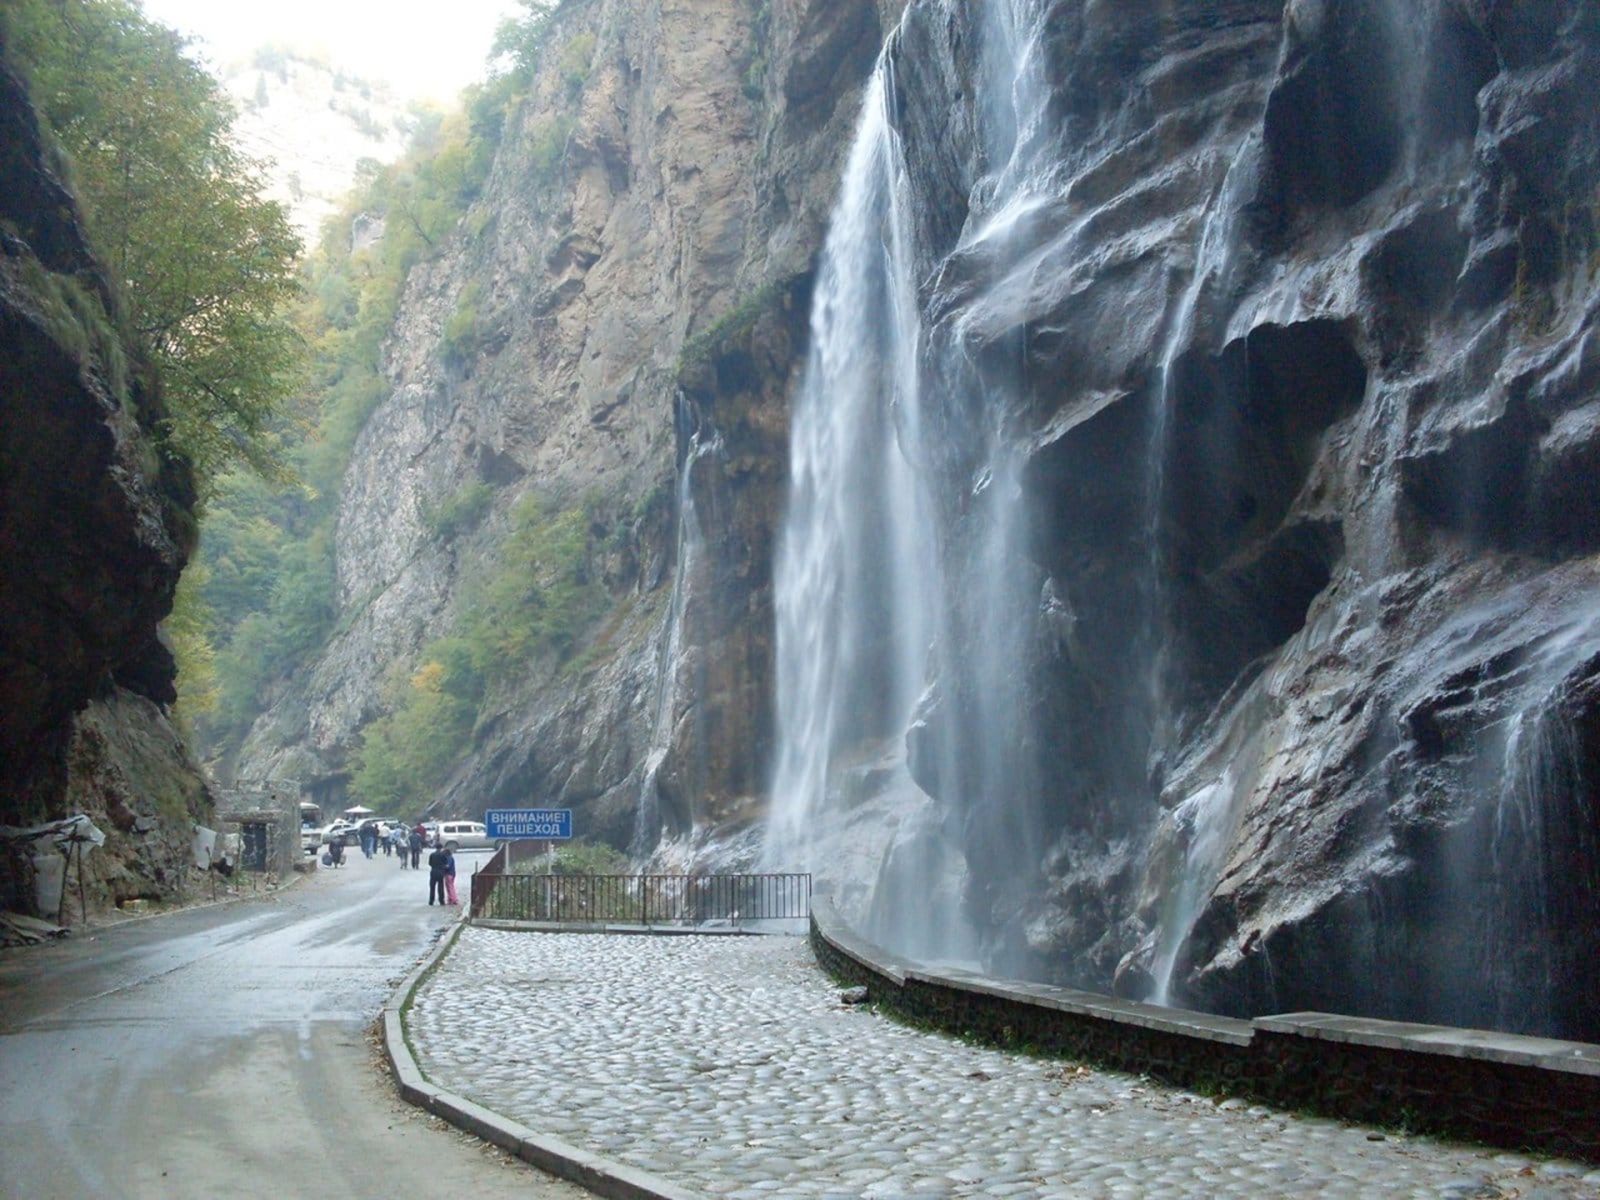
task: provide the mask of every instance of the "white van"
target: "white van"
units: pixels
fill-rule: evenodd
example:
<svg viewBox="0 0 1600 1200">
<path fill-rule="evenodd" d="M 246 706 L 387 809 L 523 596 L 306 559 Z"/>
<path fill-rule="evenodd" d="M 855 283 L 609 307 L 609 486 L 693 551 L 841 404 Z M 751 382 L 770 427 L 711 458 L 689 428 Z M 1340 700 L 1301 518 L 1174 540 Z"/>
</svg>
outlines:
<svg viewBox="0 0 1600 1200">
<path fill-rule="evenodd" d="M 493 844 L 487 833 L 485 825 L 479 822 L 459 820 L 445 820 L 437 824 L 437 840 L 440 845 L 453 845 L 458 849 L 469 849 L 490 848 Z"/>
</svg>

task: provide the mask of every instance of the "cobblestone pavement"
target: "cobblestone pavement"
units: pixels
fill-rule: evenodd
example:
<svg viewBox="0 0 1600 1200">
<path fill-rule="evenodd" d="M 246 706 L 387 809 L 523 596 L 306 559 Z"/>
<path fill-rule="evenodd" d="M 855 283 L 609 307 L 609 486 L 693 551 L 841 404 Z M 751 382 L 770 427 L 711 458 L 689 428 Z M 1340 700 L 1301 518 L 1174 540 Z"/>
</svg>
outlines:
<svg viewBox="0 0 1600 1200">
<path fill-rule="evenodd" d="M 799 938 L 666 937 L 512 933 L 468 928 L 406 1017 L 421 1067 L 434 1082 L 536 1129 L 708 1194 L 738 1197 L 1266 1197 L 1600 1197 L 1600 1170 L 1344 1125 L 1229 1101 L 1221 1103 L 1134 1077 L 979 1048 L 902 1026 L 863 1008 L 846 1007 Z"/>
</svg>

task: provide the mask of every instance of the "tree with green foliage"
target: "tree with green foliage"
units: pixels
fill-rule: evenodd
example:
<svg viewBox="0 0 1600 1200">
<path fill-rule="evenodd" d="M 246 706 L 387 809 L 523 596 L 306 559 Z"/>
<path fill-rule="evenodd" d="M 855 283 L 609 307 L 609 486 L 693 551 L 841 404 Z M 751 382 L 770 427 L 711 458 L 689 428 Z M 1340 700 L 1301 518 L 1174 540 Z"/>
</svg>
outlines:
<svg viewBox="0 0 1600 1200">
<path fill-rule="evenodd" d="M 523 97 L 531 91 L 543 49 L 554 28 L 554 19 L 559 9 L 571 0 L 519 0 L 521 12 L 502 20 L 496 32 L 489 59 L 489 77 L 485 83 L 471 87 L 464 94 L 467 115 L 474 137 L 487 146 L 498 146 L 508 117 Z"/>
<path fill-rule="evenodd" d="M 211 637 L 211 615 L 202 597 L 207 573 L 204 563 L 196 561 L 190 564 L 181 577 L 174 599 L 174 607 L 164 626 L 176 660 L 182 667 L 183 685 L 174 713 L 178 726 L 192 737 L 198 721 L 216 710 L 219 696 L 214 647 Z"/>
<path fill-rule="evenodd" d="M 553 873 L 560 875 L 624 875 L 633 873 L 634 868 L 629 856 L 604 843 L 594 842 L 581 838 L 565 843 L 554 854 Z"/>
<path fill-rule="evenodd" d="M 351 789 L 368 804 L 407 812 L 421 809 L 470 751 L 484 701 L 494 687 L 509 687 L 534 667 L 557 668 L 570 660 L 579 642 L 607 607 L 604 587 L 592 577 L 590 562 L 596 550 L 597 529 L 584 507 L 565 507 L 530 494 L 513 506 L 510 531 L 498 548 L 493 564 L 465 585 L 465 607 L 452 635 L 426 646 L 415 671 L 392 683 L 387 697 L 389 712 L 366 726 Z"/>
<path fill-rule="evenodd" d="M 264 198 L 260 168 L 231 143 L 232 107 L 217 82 L 186 56 L 184 38 L 147 18 L 133 0 L 7 0 L 3 30 L 11 57 L 23 68 L 40 113 L 72 161 L 74 180 L 93 242 L 126 297 L 129 322 L 162 378 L 169 415 L 164 433 L 170 449 L 190 459 L 206 498 L 219 474 L 241 462 L 270 475 L 284 475 L 280 419 L 296 389 L 303 349 L 287 308 L 296 296 L 299 241 L 280 206 Z"/>
<path fill-rule="evenodd" d="M 560 662 L 572 654 L 581 635 L 604 609 L 604 588 L 589 571 L 591 530 L 588 516 L 581 507 L 558 507 L 530 494 L 512 508 L 510 533 L 497 550 L 493 571 L 465 587 L 467 603 L 460 627 L 477 671 L 495 681 L 538 660 Z"/>
<path fill-rule="evenodd" d="M 446 641 L 434 644 L 422 666 L 391 688 L 392 714 L 367 727 L 352 782 L 353 791 L 369 803 L 393 811 L 409 813 L 420 811 L 469 745 L 481 695 L 479 682 L 459 648 Z"/>
<path fill-rule="evenodd" d="M 539 55 L 552 28 L 554 16 L 564 0 L 518 0 L 521 12 L 503 19 L 498 26 L 491 50 L 491 66 L 498 74 L 515 77 L 519 87 L 527 87 L 537 68 Z"/>
<path fill-rule="evenodd" d="M 306 265 L 297 320 L 308 353 L 303 421 L 285 455 L 300 483 L 286 488 L 236 470 L 221 478 L 202 533 L 202 555 L 211 572 L 203 594 L 212 609 L 219 681 L 216 707 L 198 720 L 199 732 L 213 754 L 238 746 L 279 680 L 312 657 L 335 631 L 333 532 L 340 483 L 361 429 L 388 391 L 381 358 L 410 269 L 439 251 L 479 193 L 494 150 L 474 132 L 464 112 L 420 112 L 406 155 L 393 164 L 361 163 L 356 187 L 327 228 L 321 245 Z M 478 525 L 492 502 L 491 488 L 477 483 L 432 512 L 439 536 L 460 536 Z M 477 335 L 477 303 L 469 294 L 454 332 L 458 349 Z M 383 236 L 356 249 L 351 231 L 359 217 L 382 222 Z M 393 795 L 392 786 L 374 794 Z"/>
<path fill-rule="evenodd" d="M 308 351 L 303 425 L 293 429 L 285 454 L 302 486 L 272 489 L 243 471 L 222 475 L 202 537 L 218 681 L 215 706 L 197 724 L 212 754 L 235 749 L 286 678 L 335 634 L 333 536 L 339 487 L 361 429 L 388 393 L 382 355 L 410 269 L 440 253 L 454 239 L 481 237 L 488 218 L 463 221 L 483 189 L 508 116 L 532 89 L 557 8 L 574 0 L 523 0 L 521 12 L 500 30 L 488 83 L 466 90 L 462 108 L 416 111 L 407 152 L 395 163 L 362 162 L 354 188 L 306 265 L 297 322 Z M 511 512 L 504 567 L 471 581 L 460 626 L 389 684 L 387 714 L 369 726 L 356 760 L 355 790 L 375 804 L 402 809 L 430 792 L 470 748 L 486 689 L 502 685 L 507 674 L 529 663 L 566 664 L 581 633 L 604 606 L 602 589 L 587 577 L 591 535 L 580 512 L 562 513 L 530 500 Z M 463 288 L 441 334 L 440 359 L 451 370 L 464 370 L 497 326 L 496 298 L 471 283 Z M 423 517 L 435 537 L 462 541 L 477 536 L 497 502 L 488 482 L 471 482 L 426 508 Z M 573 118 L 563 116 L 535 133 L 534 164 L 552 177 L 564 154 Z M 581 86 L 595 58 L 595 38 L 584 34 L 567 43 L 555 64 L 570 90 Z M 376 239 L 352 237 L 356 222 L 383 228 Z M 368 598 L 348 600 L 342 621 L 357 619 Z M 281 56 L 269 53 L 255 64 L 268 73 L 282 68 Z"/>
</svg>

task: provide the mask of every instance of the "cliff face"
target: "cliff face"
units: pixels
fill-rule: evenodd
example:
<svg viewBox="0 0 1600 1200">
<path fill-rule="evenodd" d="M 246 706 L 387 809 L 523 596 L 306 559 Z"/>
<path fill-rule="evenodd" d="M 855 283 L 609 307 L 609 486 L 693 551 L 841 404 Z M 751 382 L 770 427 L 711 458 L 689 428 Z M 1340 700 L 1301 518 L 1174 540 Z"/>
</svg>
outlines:
<svg viewBox="0 0 1600 1200">
<path fill-rule="evenodd" d="M 910 734 L 910 762 L 965 870 L 964 908 L 990 961 L 1021 972 L 1232 1011 L 1323 1009 L 1599 1036 L 1600 820 L 1591 797 L 1600 741 L 1600 512 L 1592 482 L 1599 446 L 1600 18 L 1593 3 L 1341 0 L 1212 4 L 1042 2 L 971 6 L 915 2 L 891 55 L 923 337 L 919 376 L 946 460 L 932 465 L 944 547 L 937 587 L 951 602 Z M 997 673 L 979 643 L 1009 594 L 1010 670 Z M 986 586 L 997 529 L 1010 530 L 1007 595 Z M 997 754 L 990 706 L 1010 687 L 1015 719 Z M 997 79 L 1018 101 L 995 108 Z"/>
<path fill-rule="evenodd" d="M 761 5 L 709 0 L 595 0 L 566 6 L 547 41 L 536 93 L 511 120 L 483 195 L 449 246 L 413 273 L 388 351 L 391 392 L 364 428 L 344 484 L 337 541 L 341 631 L 317 664 L 258 723 L 241 754 L 240 775 L 294 776 L 336 794 L 362 727 L 383 708 L 386 679 L 461 618 L 471 586 L 504 543 L 517 502 L 531 493 L 553 507 L 584 507 L 597 547 L 585 569 L 604 584 L 607 611 L 589 627 L 577 663 L 529 662 L 522 684 L 491 696 L 468 761 L 437 802 L 452 813 L 521 802 L 579 807 L 579 832 L 649 852 L 665 832 L 685 845 L 692 828 L 747 818 L 770 725 L 770 589 L 767 547 L 781 500 L 784 382 L 805 317 L 803 297 L 853 115 L 852 95 L 882 44 L 886 14 L 874 0 L 787 0 Z M 692 480 L 708 544 L 688 549 L 705 573 L 681 572 L 676 514 L 680 472 Z M 480 524 L 443 538 L 429 516 L 474 486 L 494 493 Z"/>
<path fill-rule="evenodd" d="M 21 82 L 0 68 L 0 231 L 0 536 L 0 737 L 0 823 L 26 823 L 87 811 L 109 835 L 107 845 L 89 858 L 89 893 L 96 902 L 163 893 L 179 879 L 189 856 L 192 820 L 210 805 L 203 784 L 165 714 L 174 697 L 175 664 L 157 635 L 194 538 L 193 487 L 185 467 L 160 461 L 145 430 L 162 416 L 155 384 L 116 330 L 114 296 L 87 245 L 72 196 L 61 181 Z M 28 907 L 7 872 L 6 901 Z"/>
</svg>

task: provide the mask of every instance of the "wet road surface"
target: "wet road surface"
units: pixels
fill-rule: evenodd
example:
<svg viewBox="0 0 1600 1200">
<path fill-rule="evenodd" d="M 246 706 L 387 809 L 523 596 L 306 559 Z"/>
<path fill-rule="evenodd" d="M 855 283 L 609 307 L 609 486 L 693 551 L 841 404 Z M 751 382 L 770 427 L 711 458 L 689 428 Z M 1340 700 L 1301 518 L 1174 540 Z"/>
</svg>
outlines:
<svg viewBox="0 0 1600 1200">
<path fill-rule="evenodd" d="M 460 911 L 426 904 L 426 871 L 398 870 L 397 859 L 351 852 L 339 871 L 324 870 L 279 894 L 97 929 L 55 945 L 0 954 L 0 1194 L 35 1198 L 272 1196 L 419 1197 L 462 1189 L 475 1197 L 578 1198 L 588 1193 L 539 1173 L 401 1103 L 368 1040 L 369 1027 L 392 990 Z M 462 893 L 477 855 L 462 854 Z"/>
</svg>

